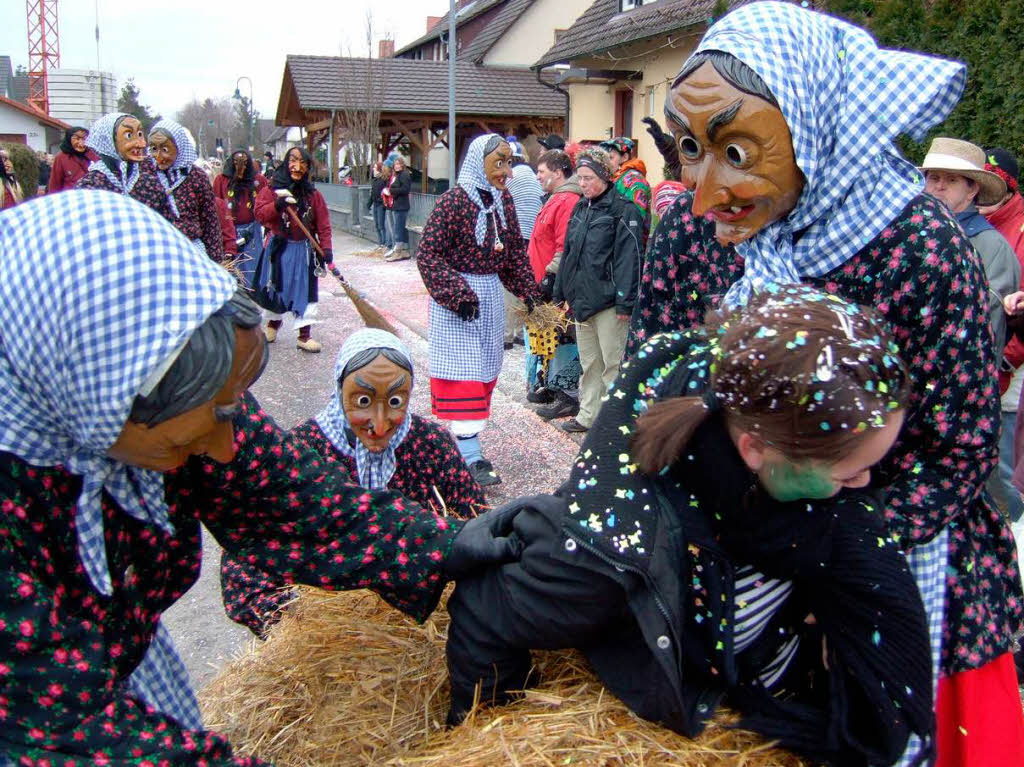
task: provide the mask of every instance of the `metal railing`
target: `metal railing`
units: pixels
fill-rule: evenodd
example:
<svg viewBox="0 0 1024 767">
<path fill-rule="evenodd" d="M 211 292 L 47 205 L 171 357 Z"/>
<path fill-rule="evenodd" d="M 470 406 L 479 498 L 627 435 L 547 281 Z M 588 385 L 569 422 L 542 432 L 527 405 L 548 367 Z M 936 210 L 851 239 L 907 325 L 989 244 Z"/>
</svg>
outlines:
<svg viewBox="0 0 1024 767">
<path fill-rule="evenodd" d="M 376 237 L 371 213 L 367 207 L 370 191 L 370 186 L 349 186 L 336 184 L 316 183 L 316 187 L 322 194 L 331 212 L 332 225 L 355 235 L 372 239 Z M 407 225 L 410 229 L 411 245 L 415 251 L 418 233 L 434 208 L 439 195 L 410 193 L 410 208 Z"/>
</svg>

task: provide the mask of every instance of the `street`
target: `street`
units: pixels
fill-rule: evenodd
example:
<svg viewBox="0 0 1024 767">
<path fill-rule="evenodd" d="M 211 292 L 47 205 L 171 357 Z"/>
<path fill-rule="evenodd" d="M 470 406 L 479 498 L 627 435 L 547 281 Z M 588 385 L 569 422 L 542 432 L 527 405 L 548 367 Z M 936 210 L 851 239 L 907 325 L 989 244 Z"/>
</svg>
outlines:
<svg viewBox="0 0 1024 767">
<path fill-rule="evenodd" d="M 492 506 L 519 496 L 551 491 L 566 477 L 579 443 L 556 427 L 540 419 L 525 403 L 524 348 L 518 345 L 506 353 L 503 368 L 493 400 L 491 425 L 480 437 L 486 454 L 505 481 L 487 492 Z M 319 304 L 322 323 L 313 328 L 313 336 L 325 345 L 322 354 L 306 354 L 295 347 L 296 334 L 288 318 L 271 350 L 269 365 L 252 390 L 265 410 L 286 430 L 314 416 L 325 404 L 331 392 L 335 357 L 347 335 L 363 327 L 359 314 L 331 275 L 321 279 Z M 334 229 L 335 262 L 347 279 L 387 316 L 411 350 L 417 374 L 412 399 L 413 412 L 427 416 L 430 411 L 427 348 L 427 294 L 413 260 L 386 264 L 380 257 L 367 255 L 372 243 Z M 204 529 L 204 558 L 201 578 L 188 593 L 163 616 L 198 691 L 253 638 L 249 631 L 228 619 L 222 605 L 219 580 L 220 547 Z"/>
</svg>

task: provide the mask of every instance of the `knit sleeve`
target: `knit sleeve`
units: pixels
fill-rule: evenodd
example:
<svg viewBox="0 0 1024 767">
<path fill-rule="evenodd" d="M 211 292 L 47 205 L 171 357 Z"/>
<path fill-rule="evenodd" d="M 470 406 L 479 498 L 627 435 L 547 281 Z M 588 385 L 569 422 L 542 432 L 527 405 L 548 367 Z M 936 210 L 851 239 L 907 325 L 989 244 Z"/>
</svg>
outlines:
<svg viewBox="0 0 1024 767">
<path fill-rule="evenodd" d="M 435 608 L 445 581 L 441 567 L 461 524 L 430 513 L 392 492 L 371 492 L 345 483 L 343 475 L 298 440 L 280 430 L 249 393 L 235 422 L 237 456 L 227 465 L 204 459 L 190 464 L 190 477 L 203 523 L 232 555 L 285 577 L 286 582 L 300 582 L 330 590 L 370 588 L 389 603 L 421 621 Z"/>
<path fill-rule="evenodd" d="M 466 212 L 459 209 L 459 187 L 441 196 L 425 223 L 417 251 L 416 263 L 426 288 L 432 299 L 442 306 L 456 312 L 461 302 L 478 302 L 476 294 L 454 268 L 448 264 L 447 256 L 457 245 L 456 228 L 465 224 Z"/>
<path fill-rule="evenodd" d="M 255 213 L 256 217 L 263 226 L 268 228 L 277 233 L 281 232 L 280 215 L 275 206 L 276 195 L 268 184 L 259 191 L 255 205 Z"/>
</svg>

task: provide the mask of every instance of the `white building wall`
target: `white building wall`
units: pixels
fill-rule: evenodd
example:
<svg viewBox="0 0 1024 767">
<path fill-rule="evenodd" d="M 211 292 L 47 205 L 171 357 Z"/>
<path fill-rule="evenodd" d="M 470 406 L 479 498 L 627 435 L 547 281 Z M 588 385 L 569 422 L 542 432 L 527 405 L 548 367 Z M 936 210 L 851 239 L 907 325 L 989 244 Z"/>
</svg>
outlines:
<svg viewBox="0 0 1024 767">
<path fill-rule="evenodd" d="M 118 96 L 117 80 L 112 73 L 93 70 L 57 69 L 49 72 L 48 81 L 50 115 L 72 125 L 80 125 L 88 127 L 102 115 L 116 111 Z"/>
<path fill-rule="evenodd" d="M 568 29 L 584 11 L 593 4 L 593 0 L 536 0 L 494 44 L 484 57 L 483 65 L 489 67 L 504 67 L 529 68 L 541 58 L 555 43 L 555 31 Z"/>
<path fill-rule="evenodd" d="M 9 134 L 15 136 L 24 136 L 27 146 L 34 151 L 47 151 L 46 126 L 34 118 L 6 104 L 0 104 L 0 134 Z"/>
</svg>

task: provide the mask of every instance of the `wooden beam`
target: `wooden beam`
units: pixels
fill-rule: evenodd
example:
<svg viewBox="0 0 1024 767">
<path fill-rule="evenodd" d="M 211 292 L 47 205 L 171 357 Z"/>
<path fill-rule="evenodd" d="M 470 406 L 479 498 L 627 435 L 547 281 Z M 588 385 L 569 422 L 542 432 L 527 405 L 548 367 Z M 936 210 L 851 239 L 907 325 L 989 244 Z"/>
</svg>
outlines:
<svg viewBox="0 0 1024 767">
<path fill-rule="evenodd" d="M 323 130 L 329 129 L 331 125 L 331 120 L 329 117 L 307 125 L 306 129 L 308 133 L 311 133 Z"/>
</svg>

